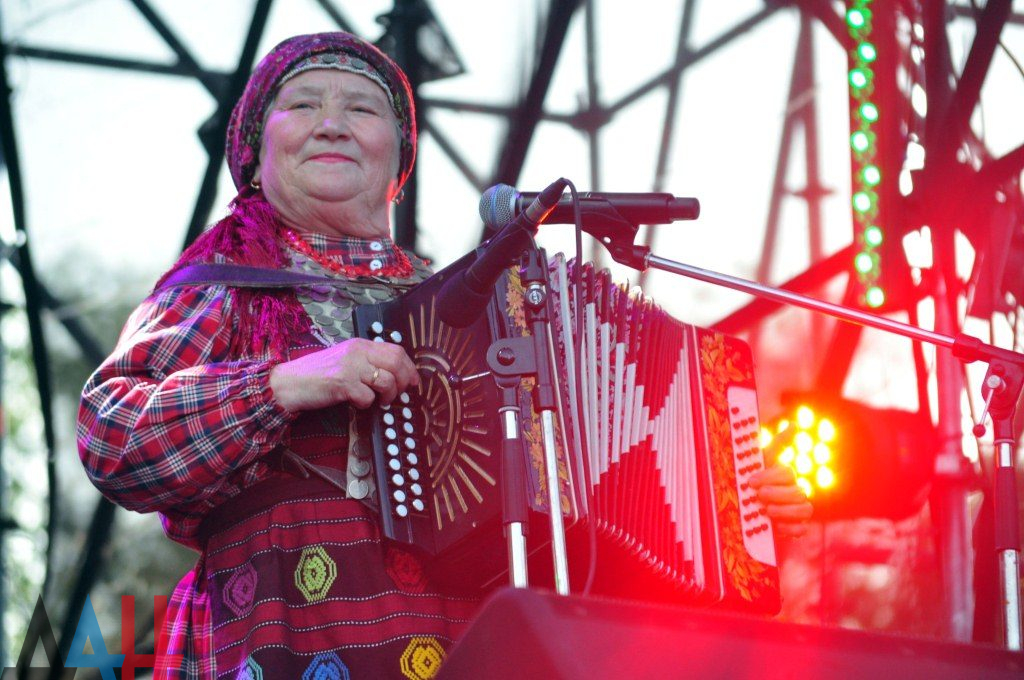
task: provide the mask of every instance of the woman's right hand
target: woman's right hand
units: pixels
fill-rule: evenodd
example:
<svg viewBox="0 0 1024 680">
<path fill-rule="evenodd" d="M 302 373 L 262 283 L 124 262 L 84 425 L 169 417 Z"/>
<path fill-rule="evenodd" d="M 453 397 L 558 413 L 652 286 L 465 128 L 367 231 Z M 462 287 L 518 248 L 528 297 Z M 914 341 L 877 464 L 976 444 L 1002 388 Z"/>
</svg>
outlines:
<svg viewBox="0 0 1024 680">
<path fill-rule="evenodd" d="M 419 384 L 419 378 L 414 363 L 399 345 L 355 338 L 277 365 L 269 373 L 270 386 L 278 403 L 290 412 L 318 409 L 337 404 L 347 403 L 359 408 L 367 408 L 376 401 L 383 404 L 391 403 L 400 393 Z"/>
</svg>

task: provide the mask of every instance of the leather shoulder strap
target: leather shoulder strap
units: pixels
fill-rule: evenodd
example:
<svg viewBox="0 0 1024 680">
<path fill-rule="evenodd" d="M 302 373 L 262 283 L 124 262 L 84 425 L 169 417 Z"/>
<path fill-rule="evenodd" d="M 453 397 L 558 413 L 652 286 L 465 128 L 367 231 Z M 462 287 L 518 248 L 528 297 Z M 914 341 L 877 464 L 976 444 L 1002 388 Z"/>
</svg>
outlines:
<svg viewBox="0 0 1024 680">
<path fill-rule="evenodd" d="M 191 285 L 221 285 L 252 288 L 287 288 L 306 285 L 345 285 L 350 282 L 340 279 L 285 270 L 224 263 L 200 263 L 186 266 L 177 271 L 164 282 L 155 292 L 161 292 L 170 288 Z"/>
</svg>

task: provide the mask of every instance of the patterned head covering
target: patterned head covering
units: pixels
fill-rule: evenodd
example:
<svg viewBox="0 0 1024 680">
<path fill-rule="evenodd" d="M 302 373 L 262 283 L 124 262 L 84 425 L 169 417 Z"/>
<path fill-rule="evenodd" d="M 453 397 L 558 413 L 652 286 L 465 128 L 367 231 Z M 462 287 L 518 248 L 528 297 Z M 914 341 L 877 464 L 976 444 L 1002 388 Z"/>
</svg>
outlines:
<svg viewBox="0 0 1024 680">
<path fill-rule="evenodd" d="M 321 68 L 334 68 L 364 75 L 380 85 L 388 95 L 401 129 L 401 144 L 399 168 L 399 188 L 403 185 L 411 172 L 416 152 L 416 128 L 414 102 L 407 77 L 393 61 L 373 45 L 353 35 L 341 31 L 295 36 L 280 43 L 265 56 L 253 72 L 240 99 L 235 106 L 227 129 L 226 157 L 235 186 L 242 192 L 252 179 L 258 162 L 265 114 L 282 84 L 288 79 L 306 70 Z"/>
</svg>

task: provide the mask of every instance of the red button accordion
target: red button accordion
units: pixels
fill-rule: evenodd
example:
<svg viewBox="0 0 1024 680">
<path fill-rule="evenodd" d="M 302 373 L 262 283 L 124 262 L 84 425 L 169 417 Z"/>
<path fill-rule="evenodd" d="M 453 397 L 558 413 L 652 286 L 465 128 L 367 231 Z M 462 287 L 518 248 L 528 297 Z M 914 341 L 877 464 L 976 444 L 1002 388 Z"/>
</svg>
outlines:
<svg viewBox="0 0 1024 680">
<path fill-rule="evenodd" d="M 548 306 L 554 338 L 559 401 L 558 464 L 562 511 L 567 528 L 572 586 L 581 588 L 591 559 L 596 561 L 595 593 L 690 603 L 719 603 L 733 608 L 774 613 L 780 607 L 778 573 L 772 527 L 747 479 L 763 466 L 752 361 L 749 347 L 741 340 L 675 320 L 647 298 L 613 283 L 608 272 L 578 267 L 558 256 L 550 260 Z M 453 329 L 439 320 L 436 301 L 443 284 L 472 261 L 469 255 L 392 302 L 356 308 L 355 317 L 358 336 L 402 344 L 419 369 L 421 386 L 386 408 L 369 410 L 357 427 L 372 444 L 372 491 L 365 499 L 378 509 L 385 536 L 415 546 L 426 555 L 433 575 L 443 585 L 478 588 L 503 583 L 506 556 L 501 524 L 501 396 L 485 357 L 492 342 L 526 335 L 523 287 L 514 269 L 503 274 L 485 314 L 465 329 Z M 530 520 L 530 547 L 545 556 L 531 562 L 531 584 L 551 562 L 538 548 L 547 538 L 547 492 L 539 416 L 532 409 L 530 378 L 518 388 Z M 584 318 L 582 338 L 577 335 L 573 320 L 578 307 Z"/>
</svg>

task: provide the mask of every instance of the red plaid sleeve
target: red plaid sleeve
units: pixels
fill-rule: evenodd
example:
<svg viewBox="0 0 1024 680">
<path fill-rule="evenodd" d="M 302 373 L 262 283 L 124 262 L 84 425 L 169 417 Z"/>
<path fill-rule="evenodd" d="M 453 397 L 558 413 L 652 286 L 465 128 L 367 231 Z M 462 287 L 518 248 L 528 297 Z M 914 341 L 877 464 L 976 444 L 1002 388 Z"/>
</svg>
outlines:
<svg viewBox="0 0 1024 680">
<path fill-rule="evenodd" d="M 176 514 L 214 496 L 234 473 L 267 453 L 283 438 L 293 417 L 274 401 L 269 385 L 270 362 L 255 360 L 234 360 L 229 355 L 232 327 L 230 291 L 221 286 L 168 290 L 144 302 L 132 315 L 113 354 L 97 369 L 85 386 L 79 412 L 77 435 L 80 455 L 90 479 L 104 495 L 127 509 L 145 512 L 157 510 Z"/>
</svg>

